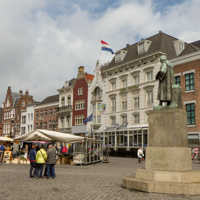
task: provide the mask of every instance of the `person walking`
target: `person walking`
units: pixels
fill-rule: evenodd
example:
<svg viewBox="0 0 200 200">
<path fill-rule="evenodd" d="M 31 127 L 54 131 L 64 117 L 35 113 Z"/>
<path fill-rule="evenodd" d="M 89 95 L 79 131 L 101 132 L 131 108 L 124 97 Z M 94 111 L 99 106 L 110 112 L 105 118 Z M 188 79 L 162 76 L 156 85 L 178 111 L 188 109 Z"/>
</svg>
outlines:
<svg viewBox="0 0 200 200">
<path fill-rule="evenodd" d="M 56 156 L 56 149 L 53 144 L 51 144 L 48 146 L 47 155 L 47 160 L 46 164 L 47 168 L 47 178 L 54 178 L 56 177 L 55 172 Z"/>
<path fill-rule="evenodd" d="M 36 163 L 36 146 L 37 145 L 33 144 L 31 149 L 29 153 L 30 167 L 30 171 L 29 172 L 30 178 L 36 177 L 37 174 L 36 173 L 37 171 L 36 166 L 37 168 Z M 34 173 L 33 171 L 34 169 Z"/>
<path fill-rule="evenodd" d="M 139 164 L 144 156 L 143 149 L 140 147 L 137 152 L 138 162 Z"/>
<path fill-rule="evenodd" d="M 37 177 L 42 178 L 43 176 L 43 171 L 44 165 L 47 159 L 47 154 L 45 150 L 41 144 L 39 151 L 38 149 L 36 156 L 37 172 Z"/>
</svg>

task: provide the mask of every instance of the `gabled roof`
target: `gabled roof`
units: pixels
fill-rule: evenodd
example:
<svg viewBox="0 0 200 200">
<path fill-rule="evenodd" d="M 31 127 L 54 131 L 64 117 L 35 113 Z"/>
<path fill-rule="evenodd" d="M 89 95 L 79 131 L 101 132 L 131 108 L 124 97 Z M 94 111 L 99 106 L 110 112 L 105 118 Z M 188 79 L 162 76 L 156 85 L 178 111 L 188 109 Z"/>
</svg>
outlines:
<svg viewBox="0 0 200 200">
<path fill-rule="evenodd" d="M 41 103 L 39 105 L 52 103 L 59 102 L 59 95 L 53 95 L 51 96 L 46 97 L 42 102 L 41 100 Z"/>
<path fill-rule="evenodd" d="M 166 54 L 168 59 L 172 59 L 176 57 L 177 57 L 174 45 L 174 41 L 179 39 L 174 37 L 160 31 L 159 33 L 145 39 L 151 41 L 151 44 L 147 52 L 141 55 L 138 55 L 137 48 L 138 42 L 131 45 L 127 45 L 127 47 L 120 50 L 126 50 L 127 52 L 126 56 L 124 57 L 123 61 L 115 63 L 115 59 L 113 58 L 111 62 L 109 64 L 102 67 L 102 70 L 105 70 L 119 65 L 120 64 L 126 63 L 133 60 L 144 57 L 145 56 L 150 55 L 157 52 L 161 52 Z M 196 50 L 194 46 L 187 43 L 185 43 L 185 53 L 193 51 L 197 51 Z M 187 48 L 187 52 L 186 50 Z"/>
<path fill-rule="evenodd" d="M 196 41 L 195 41 L 191 43 L 190 44 L 194 45 L 200 48 L 200 40 Z"/>
</svg>

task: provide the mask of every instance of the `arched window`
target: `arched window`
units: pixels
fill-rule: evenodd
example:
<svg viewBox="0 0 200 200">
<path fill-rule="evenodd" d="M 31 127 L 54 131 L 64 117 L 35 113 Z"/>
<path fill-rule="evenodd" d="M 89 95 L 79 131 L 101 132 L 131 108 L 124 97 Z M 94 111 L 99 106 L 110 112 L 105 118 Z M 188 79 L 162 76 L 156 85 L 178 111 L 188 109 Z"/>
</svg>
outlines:
<svg viewBox="0 0 200 200">
<path fill-rule="evenodd" d="M 65 106 L 65 97 L 62 97 L 61 100 L 61 105 L 64 106 Z"/>
</svg>

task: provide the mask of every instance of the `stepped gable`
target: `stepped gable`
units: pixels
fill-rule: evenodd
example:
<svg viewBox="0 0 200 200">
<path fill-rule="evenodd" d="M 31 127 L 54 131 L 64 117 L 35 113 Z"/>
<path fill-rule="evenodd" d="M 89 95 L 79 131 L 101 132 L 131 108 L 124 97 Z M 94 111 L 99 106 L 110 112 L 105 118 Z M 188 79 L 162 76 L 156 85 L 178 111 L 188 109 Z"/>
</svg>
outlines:
<svg viewBox="0 0 200 200">
<path fill-rule="evenodd" d="M 152 42 L 147 52 L 142 54 L 143 55 L 138 55 L 137 46 L 139 42 L 132 44 L 134 45 L 129 45 L 125 48 L 124 48 L 120 50 L 125 50 L 128 52 L 123 60 L 123 61 L 115 63 L 115 59 L 113 58 L 111 62 L 109 64 L 102 67 L 102 70 L 106 70 L 107 69 L 112 68 L 119 65 L 119 64 L 123 64 L 146 56 L 157 52 L 161 52 L 166 54 L 169 60 L 174 58 L 177 57 L 174 45 L 174 41 L 179 39 L 174 37 L 160 31 L 159 32 L 159 33 L 145 39 L 146 40 L 148 40 Z M 198 50 L 198 48 L 191 44 L 187 43 L 185 43 L 185 49 L 179 56 L 187 54 Z"/>
<path fill-rule="evenodd" d="M 43 101 L 40 101 L 42 102 L 38 104 L 41 105 L 50 103 L 59 102 L 59 95 L 54 95 L 46 97 Z"/>
<path fill-rule="evenodd" d="M 20 94 L 16 92 L 13 92 L 11 93 L 13 102 L 13 106 L 17 105 L 18 102 L 20 98 Z"/>
</svg>

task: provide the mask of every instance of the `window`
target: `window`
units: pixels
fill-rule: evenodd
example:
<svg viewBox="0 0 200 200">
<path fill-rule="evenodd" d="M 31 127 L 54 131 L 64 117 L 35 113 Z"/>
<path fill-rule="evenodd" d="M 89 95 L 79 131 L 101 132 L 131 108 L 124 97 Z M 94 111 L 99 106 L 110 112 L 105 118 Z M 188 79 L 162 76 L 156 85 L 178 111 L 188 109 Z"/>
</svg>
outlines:
<svg viewBox="0 0 200 200">
<path fill-rule="evenodd" d="M 116 112 L 116 97 L 115 96 L 111 98 L 112 112 Z"/>
<path fill-rule="evenodd" d="M 71 106 L 71 96 L 68 96 L 67 101 L 69 106 L 70 104 Z"/>
<path fill-rule="evenodd" d="M 148 81 L 152 81 L 153 79 L 153 71 L 147 71 L 146 74 L 146 80 Z"/>
<path fill-rule="evenodd" d="M 127 125 L 127 115 L 122 115 L 121 117 L 122 121 L 122 125 Z"/>
<path fill-rule="evenodd" d="M 123 96 L 122 99 L 122 111 L 128 110 L 127 109 L 127 96 Z"/>
<path fill-rule="evenodd" d="M 192 104 L 186 104 L 186 108 L 187 118 L 187 123 L 188 125 L 192 125 L 195 124 L 195 103 L 190 103 Z"/>
<path fill-rule="evenodd" d="M 135 113 L 133 114 L 134 120 L 134 124 L 136 124 L 140 123 L 140 114 L 139 113 Z"/>
<path fill-rule="evenodd" d="M 116 125 L 116 116 L 112 116 L 111 119 L 111 124 L 112 126 Z"/>
<path fill-rule="evenodd" d="M 83 100 L 79 101 L 76 101 L 75 106 L 75 110 L 83 110 L 85 107 L 85 101 Z"/>
<path fill-rule="evenodd" d="M 127 86 L 127 79 L 122 79 L 122 88 L 126 88 Z"/>
<path fill-rule="evenodd" d="M 153 90 L 147 90 L 146 93 L 147 106 L 151 106 L 153 103 Z"/>
<path fill-rule="evenodd" d="M 62 117 L 61 120 L 61 127 L 64 128 L 64 117 Z"/>
<path fill-rule="evenodd" d="M 189 73 L 185 74 L 185 87 L 186 91 L 194 90 L 194 73 L 192 72 L 193 73 Z"/>
<path fill-rule="evenodd" d="M 134 98 L 134 109 L 139 109 L 140 105 L 138 104 L 140 104 L 139 100 L 139 96 L 135 97 Z"/>
<path fill-rule="evenodd" d="M 26 122 L 26 116 L 22 116 L 22 124 L 25 124 Z"/>
<path fill-rule="evenodd" d="M 78 115 L 76 116 L 75 117 L 75 123 L 76 127 L 78 125 L 83 125 L 84 115 Z"/>
<path fill-rule="evenodd" d="M 65 97 L 62 97 L 61 100 L 61 106 L 65 106 Z"/>
<path fill-rule="evenodd" d="M 110 83 L 111 83 L 111 90 L 115 90 L 116 88 L 116 79 L 112 79 Z"/>
<path fill-rule="evenodd" d="M 137 73 L 133 75 L 134 84 L 136 85 L 140 83 L 140 78 L 139 73 Z"/>
<path fill-rule="evenodd" d="M 175 79 L 175 84 L 180 86 L 181 85 L 181 81 L 180 76 L 176 76 Z"/>
<path fill-rule="evenodd" d="M 83 95 L 83 88 L 78 88 L 78 93 L 79 97 L 81 95 Z"/>
</svg>

